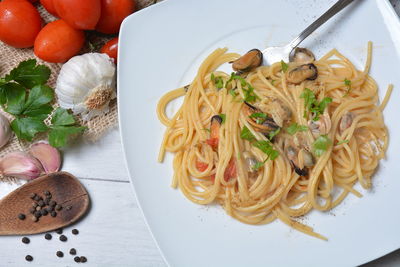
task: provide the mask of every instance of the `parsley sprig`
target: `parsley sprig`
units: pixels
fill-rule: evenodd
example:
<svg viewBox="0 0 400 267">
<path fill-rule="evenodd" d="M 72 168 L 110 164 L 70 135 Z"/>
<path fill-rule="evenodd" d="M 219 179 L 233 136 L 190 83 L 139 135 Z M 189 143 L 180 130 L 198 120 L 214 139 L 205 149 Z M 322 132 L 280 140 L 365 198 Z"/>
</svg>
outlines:
<svg viewBox="0 0 400 267">
<path fill-rule="evenodd" d="M 342 96 L 345 97 L 349 95 L 352 88 L 351 85 L 351 80 L 348 80 L 346 77 L 344 80 L 344 84 L 346 85 L 347 89 L 346 93 Z"/>
<path fill-rule="evenodd" d="M 303 125 L 300 125 L 296 123 L 292 123 L 291 125 L 286 128 L 286 131 L 291 135 L 293 135 L 297 133 L 297 132 L 301 132 L 309 130 L 308 129 L 308 127 Z"/>
<path fill-rule="evenodd" d="M 300 96 L 300 98 L 304 98 L 304 105 L 305 109 L 304 114 L 304 118 L 307 118 L 307 112 L 309 112 L 313 115 L 313 119 L 314 121 L 318 121 L 319 120 L 319 116 L 322 115 L 325 109 L 328 105 L 328 104 L 332 102 L 332 98 L 328 97 L 323 98 L 320 102 L 317 100 L 315 95 L 313 91 L 306 87 Z"/>
<path fill-rule="evenodd" d="M 215 76 L 214 73 L 211 73 L 211 80 L 217 88 L 218 89 L 222 89 L 224 86 L 224 82 L 222 77 L 220 76 Z"/>
<path fill-rule="evenodd" d="M 39 133 L 48 133 L 49 144 L 55 147 L 61 147 L 65 145 L 69 136 L 84 131 L 85 127 L 76 126 L 75 118 L 65 110 L 61 108 L 54 110 L 51 103 L 54 99 L 54 93 L 53 89 L 46 85 L 51 73 L 47 66 L 37 64 L 36 59 L 31 59 L 22 62 L 8 74 L 4 78 L 0 78 L 0 104 L 4 110 L 15 117 L 11 122 L 11 128 L 19 139 L 30 141 Z M 51 124 L 47 125 L 44 121 L 53 113 L 51 120 Z"/>
<path fill-rule="evenodd" d="M 332 142 L 327 135 L 321 135 L 314 141 L 313 145 L 313 149 L 314 153 L 316 156 L 320 156 L 325 152 L 326 152 L 332 143 Z"/>
<path fill-rule="evenodd" d="M 229 83 L 230 83 L 235 80 L 238 81 L 240 81 L 244 95 L 244 97 L 243 101 L 251 103 L 255 102 L 258 99 L 260 99 L 258 95 L 254 92 L 254 87 L 249 83 L 242 77 L 238 75 L 237 75 L 233 72 L 232 71 L 230 78 L 226 83 L 225 87 L 227 87 Z"/>
<path fill-rule="evenodd" d="M 282 59 L 280 63 L 281 63 L 281 68 L 283 72 L 286 72 L 287 71 L 289 66 L 287 65 L 289 64 L 285 63 Z"/>
<path fill-rule="evenodd" d="M 265 164 L 265 163 L 268 159 L 272 160 L 276 159 L 279 155 L 279 152 L 273 148 L 271 141 L 270 141 L 275 135 L 279 133 L 279 128 L 278 130 L 273 132 L 273 134 L 270 134 L 269 138 L 270 140 L 257 140 L 250 130 L 245 126 L 242 130 L 240 136 L 242 139 L 247 140 L 252 144 L 252 146 L 256 147 L 262 151 L 263 153 L 267 155 L 267 158 L 262 162 L 258 162 L 254 167 L 253 165 L 253 169 L 257 170 Z"/>
</svg>

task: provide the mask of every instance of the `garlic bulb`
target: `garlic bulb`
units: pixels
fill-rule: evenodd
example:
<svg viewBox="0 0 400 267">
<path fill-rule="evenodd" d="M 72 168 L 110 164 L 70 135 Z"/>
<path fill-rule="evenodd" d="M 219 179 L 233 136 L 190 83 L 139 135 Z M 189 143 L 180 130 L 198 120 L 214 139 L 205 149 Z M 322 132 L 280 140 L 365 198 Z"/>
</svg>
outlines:
<svg viewBox="0 0 400 267">
<path fill-rule="evenodd" d="M 94 117 L 109 112 L 109 104 L 112 99 L 116 98 L 115 81 L 115 66 L 111 58 L 107 54 L 93 53 L 88 53 L 82 55 L 76 56 L 72 58 L 67 62 L 62 67 L 57 80 L 56 91 L 58 102 L 62 108 L 71 109 L 75 115 L 81 114 L 83 120 L 89 120 Z"/>
<path fill-rule="evenodd" d="M 4 146 L 8 143 L 12 136 L 12 132 L 9 121 L 4 115 L 0 114 L 0 148 Z"/>
<path fill-rule="evenodd" d="M 29 180 L 34 179 L 40 176 L 43 171 L 41 163 L 35 158 L 23 152 L 12 152 L 3 157 L 0 161 L 0 170 L 1 174 L 5 176 L 9 176 Z"/>
</svg>

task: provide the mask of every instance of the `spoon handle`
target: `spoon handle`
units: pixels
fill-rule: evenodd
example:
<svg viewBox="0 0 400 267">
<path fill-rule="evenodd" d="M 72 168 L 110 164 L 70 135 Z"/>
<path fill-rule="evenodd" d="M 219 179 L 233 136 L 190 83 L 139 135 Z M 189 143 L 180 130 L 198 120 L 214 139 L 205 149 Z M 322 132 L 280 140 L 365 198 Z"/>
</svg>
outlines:
<svg viewBox="0 0 400 267">
<path fill-rule="evenodd" d="M 319 27 L 333 16 L 344 8 L 354 0 L 339 0 L 328 10 L 310 25 L 294 39 L 287 45 L 292 49 L 296 47 L 307 37 Z"/>
</svg>

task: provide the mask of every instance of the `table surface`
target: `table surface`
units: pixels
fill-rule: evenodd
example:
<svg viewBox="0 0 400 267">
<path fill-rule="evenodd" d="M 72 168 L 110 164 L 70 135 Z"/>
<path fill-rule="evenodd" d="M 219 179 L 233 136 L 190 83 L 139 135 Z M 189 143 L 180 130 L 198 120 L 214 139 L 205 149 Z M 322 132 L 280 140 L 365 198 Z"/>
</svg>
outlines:
<svg viewBox="0 0 400 267">
<path fill-rule="evenodd" d="M 65 151 L 64 156 L 63 170 L 70 172 L 77 176 L 87 189 L 91 197 L 91 207 L 90 211 L 85 219 L 70 227 L 64 229 L 64 233 L 68 238 L 67 242 L 58 241 L 59 234 L 53 233 L 53 239 L 49 241 L 44 239 L 44 235 L 35 235 L 30 237 L 31 242 L 27 245 L 21 242 L 21 237 L 8 236 L 0 238 L 0 267 L 41 266 L 76 266 L 73 257 L 67 252 L 74 247 L 79 255 L 87 256 L 88 262 L 83 266 L 166 266 L 160 253 L 145 223 L 133 192 L 125 165 L 118 128 L 112 130 L 96 143 L 91 143 L 79 141 Z M 384 267 L 400 266 L 400 249 L 365 265 L 363 267 L 385 266 Z M 17 184 L 0 183 L 0 197 L 4 196 L 20 185 Z M 390 0 L 399 15 L 400 13 L 400 0 Z M 28 254 L 34 256 L 34 261 L 30 263 L 26 262 L 24 258 Z M 64 258 L 57 258 L 56 253 L 59 249 L 64 252 Z M 80 229 L 79 235 L 72 235 L 70 231 L 74 228 Z"/>
</svg>

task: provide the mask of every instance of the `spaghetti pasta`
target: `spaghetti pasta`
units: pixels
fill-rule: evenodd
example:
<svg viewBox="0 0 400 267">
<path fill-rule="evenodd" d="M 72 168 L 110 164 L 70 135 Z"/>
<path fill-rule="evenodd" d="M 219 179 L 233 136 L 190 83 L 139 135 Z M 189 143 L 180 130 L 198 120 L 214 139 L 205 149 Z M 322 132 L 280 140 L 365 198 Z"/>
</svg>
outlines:
<svg viewBox="0 0 400 267">
<path fill-rule="evenodd" d="M 172 90 L 161 97 L 157 107 L 158 118 L 166 127 L 159 155 L 159 162 L 163 161 L 166 152 L 174 152 L 172 186 L 179 188 L 188 199 L 195 203 L 204 205 L 214 202 L 219 202 L 229 215 L 247 224 L 265 224 L 277 219 L 300 231 L 318 238 L 327 239 L 309 227 L 299 222 L 295 218 L 306 214 L 312 210 L 327 211 L 340 204 L 349 193 L 362 196 L 353 186 L 359 182 L 363 188 L 371 188 L 371 179 L 388 146 L 388 132 L 384 122 L 382 112 L 388 101 L 393 87 L 389 86 L 383 102 L 378 106 L 378 86 L 368 74 L 371 62 L 372 44 L 369 42 L 367 62 L 364 71 L 358 71 L 347 58 L 334 49 L 318 60 L 308 64 L 278 62 L 270 66 L 260 66 L 246 73 L 228 74 L 217 70 L 220 65 L 239 59 L 239 54 L 227 53 L 227 49 L 217 49 L 205 59 L 192 83 L 188 86 Z M 184 96 L 182 105 L 171 119 L 165 114 L 168 103 Z M 299 82 L 292 82 L 295 71 L 312 72 L 312 64 L 318 76 Z"/>
</svg>

